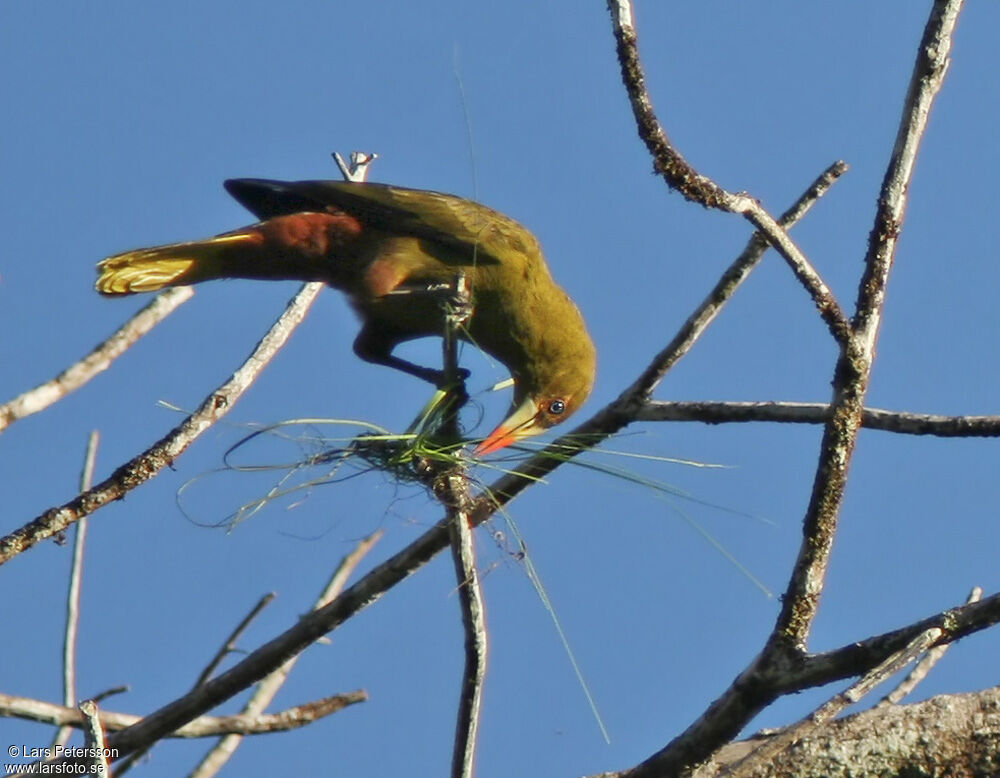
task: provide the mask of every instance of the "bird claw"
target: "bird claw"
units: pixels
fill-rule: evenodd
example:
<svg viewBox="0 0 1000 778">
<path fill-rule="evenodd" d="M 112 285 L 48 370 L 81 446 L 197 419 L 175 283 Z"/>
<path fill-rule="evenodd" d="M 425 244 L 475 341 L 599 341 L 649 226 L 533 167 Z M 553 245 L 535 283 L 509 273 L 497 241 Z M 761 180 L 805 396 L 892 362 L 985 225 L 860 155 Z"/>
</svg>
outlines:
<svg viewBox="0 0 1000 778">
<path fill-rule="evenodd" d="M 446 309 L 446 316 L 452 321 L 459 325 L 465 322 L 472 316 L 473 308 L 471 301 L 466 297 L 458 295 L 452 295 L 441 304 Z"/>
<path fill-rule="evenodd" d="M 456 325 L 464 324 L 473 314 L 473 306 L 468 281 L 464 273 L 460 273 L 448 287 L 446 300 L 443 304 L 445 308 L 447 317 Z"/>
<path fill-rule="evenodd" d="M 465 322 L 473 313 L 473 307 L 466 279 L 463 275 L 458 275 L 453 283 L 440 283 L 415 286 L 401 285 L 388 294 L 393 295 L 416 294 L 424 295 L 436 301 L 449 319 L 459 324 Z"/>
</svg>

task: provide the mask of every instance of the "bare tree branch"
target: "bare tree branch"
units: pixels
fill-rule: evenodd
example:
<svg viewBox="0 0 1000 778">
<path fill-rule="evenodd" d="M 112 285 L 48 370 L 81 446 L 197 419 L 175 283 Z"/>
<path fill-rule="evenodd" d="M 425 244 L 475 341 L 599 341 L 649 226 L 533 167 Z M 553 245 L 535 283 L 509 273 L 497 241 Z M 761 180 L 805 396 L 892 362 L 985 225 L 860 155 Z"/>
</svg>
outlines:
<svg viewBox="0 0 1000 778">
<path fill-rule="evenodd" d="M 320 608 L 336 597 L 342 590 L 350 576 L 364 557 L 382 536 L 382 531 L 377 531 L 360 541 L 354 549 L 343 558 L 313 606 L 313 610 Z M 254 716 L 262 714 L 284 683 L 296 661 L 298 656 L 289 659 L 276 670 L 261 680 L 243 709 L 243 715 Z M 203 757 L 188 778 L 209 778 L 217 774 L 242 742 L 242 734 L 227 734 Z"/>
<path fill-rule="evenodd" d="M 906 193 L 933 99 L 941 88 L 949 59 L 952 33 L 964 0 L 936 0 L 918 51 L 893 154 L 885 175 L 857 301 L 851 337 L 841 351 L 834 374 L 834 390 L 830 417 L 825 430 L 813 490 L 803 523 L 803 539 L 770 644 L 781 642 L 790 648 L 801 649 L 805 644 L 820 598 L 847 474 L 862 416 L 886 288 L 907 200 Z"/>
<path fill-rule="evenodd" d="M 449 501 L 449 526 L 452 554 L 458 583 L 457 590 L 460 602 L 465 639 L 465 663 L 456 726 L 452 765 L 452 778 L 473 778 L 474 764 L 488 649 L 484 601 L 476 563 L 474 540 L 469 520 L 470 497 L 468 493 L 468 483 L 463 473 L 446 474 L 439 493 L 442 498 Z"/>
<path fill-rule="evenodd" d="M 845 343 L 851 327 L 829 288 L 786 232 L 761 206 L 755 199 L 744 193 L 730 193 L 692 167 L 669 141 L 653 110 L 638 52 L 637 39 L 630 0 L 607 0 L 624 84 L 629 97 L 639 134 L 653 158 L 654 168 L 669 185 L 688 199 L 706 207 L 744 215 L 785 260 L 813 299 L 818 311 L 834 337 L 840 343 Z"/>
<path fill-rule="evenodd" d="M 660 752 L 671 760 L 667 770 L 650 773 L 652 758 L 637 768 L 623 771 L 620 775 L 676 775 L 707 758 L 714 750 L 730 740 L 755 715 L 780 696 L 863 674 L 876 667 L 896 652 L 902 651 L 922 633 L 934 629 L 940 630 L 939 644 L 948 643 L 1000 623 L 1000 593 L 984 600 L 950 609 L 915 623 L 884 634 L 848 644 L 837 650 L 810 655 L 802 654 L 762 653 L 740 674 L 726 691 L 686 730 Z"/>
<path fill-rule="evenodd" d="M 104 700 L 113 696 L 129 692 L 131 688 L 127 685 L 120 685 L 106 689 L 88 698 L 96 703 L 100 703 Z"/>
<path fill-rule="evenodd" d="M 24 393 L 0 406 L 0 432 L 18 420 L 43 410 L 82 386 L 95 376 L 109 367 L 112 361 L 123 353 L 140 338 L 193 295 L 193 290 L 188 287 L 179 287 L 162 292 L 84 358 L 68 368 L 54 378 Z"/>
<path fill-rule="evenodd" d="M 469 521 L 470 498 L 467 471 L 460 457 L 443 465 L 428 462 L 427 476 L 434 494 L 446 510 L 451 553 L 455 572 L 463 627 L 465 655 L 453 747 L 451 774 L 454 778 L 469 778 L 473 776 L 488 646 L 485 618 L 485 607 L 476 562 L 474 539 Z M 458 387 L 456 400 L 448 405 L 436 434 L 446 441 L 460 441 L 459 412 L 468 399 L 459 371 L 457 342 L 459 329 L 468 319 L 472 311 L 470 292 L 465 275 L 460 272 L 454 280 L 453 289 L 454 300 L 444 304 L 444 329 L 442 341 L 443 371 L 449 384 Z"/>
<path fill-rule="evenodd" d="M 720 716 L 741 714 L 744 723 L 753 717 L 747 711 L 758 712 L 780 696 L 865 674 L 885 663 L 888 658 L 903 652 L 924 634 L 934 632 L 936 646 L 944 645 L 1000 623 L 1000 593 L 986 599 L 953 608 L 910 625 L 827 652 L 765 662 L 759 657 L 741 674 L 727 691 L 681 737 L 696 728 L 702 729 L 705 738 L 713 735 L 715 728 L 726 726 L 730 722 Z M 729 765 L 744 757 L 749 751 L 748 745 L 755 747 L 762 741 L 757 737 L 751 742 L 735 743 L 725 749 L 726 755 L 712 754 L 713 761 Z M 635 776 L 639 771 L 634 768 L 604 774 L 605 778 L 621 778 Z M 697 775 L 715 774 L 706 766 L 706 770 L 699 769 Z M 678 775 L 681 771 L 665 772 L 656 775 Z"/>
<path fill-rule="evenodd" d="M 880 707 L 897 704 L 914 690 L 916 686 L 920 684 L 947 651 L 951 644 L 947 643 L 937 645 L 930 649 L 907 676 L 888 694 L 875 707 Z M 967 600 L 968 605 L 981 599 L 983 590 L 978 586 L 973 588 Z"/>
<path fill-rule="evenodd" d="M 371 571 L 330 604 L 303 619 L 282 635 L 254 652 L 232 668 L 149 716 L 130 731 L 115 736 L 113 744 L 124 753 L 165 735 L 273 671 L 320 636 L 334 629 L 356 613 L 376 601 L 389 589 L 415 572 L 449 544 L 449 521 L 446 517 L 404 549 Z M 534 476 L 548 473 L 568 458 L 566 451 L 580 450 L 579 441 L 609 436 L 631 420 L 618 408 L 639 405 L 631 393 L 639 390 L 631 389 L 578 428 L 556 440 L 548 449 L 518 468 L 518 472 L 498 479 L 473 505 L 469 516 L 470 526 L 475 527 L 487 520 L 495 511 L 534 481 Z M 836 164 L 816 182 L 799 201 L 798 216 L 806 212 L 808 203 L 822 195 L 828 185 L 826 176 L 837 169 Z M 712 319 L 699 317 L 699 323 L 685 330 L 686 335 L 675 338 L 676 348 L 686 350 Z M 735 286 L 721 300 L 707 301 L 702 306 L 720 306 L 731 294 Z M 671 352 L 659 356 L 675 361 Z"/>
<path fill-rule="evenodd" d="M 771 421 L 826 424 L 813 490 L 804 521 L 802 544 L 774 630 L 763 650 L 727 690 L 689 729 L 628 775 L 674 775 L 693 766 L 732 736 L 757 712 L 781 695 L 839 678 L 868 674 L 801 724 L 773 740 L 736 771 L 758 763 L 812 732 L 893 669 L 935 643 L 939 646 L 1000 620 L 1000 595 L 834 651 L 808 655 L 807 642 L 820 597 L 851 456 L 860 426 L 913 434 L 964 436 L 1000 435 L 1000 417 L 943 417 L 863 408 L 885 292 L 904 213 L 909 182 L 928 111 L 947 68 L 951 34 L 963 0 L 937 0 L 922 42 L 893 156 L 885 178 L 853 320 L 849 322 L 829 289 L 785 231 L 802 213 L 787 214 L 777 223 L 749 194 L 728 192 L 694 170 L 670 143 L 659 124 L 646 91 L 628 0 L 608 0 L 624 79 L 641 135 L 653 156 L 656 170 L 686 197 L 705 206 L 743 215 L 757 228 L 746 249 L 678 333 L 637 381 L 598 414 L 471 500 L 462 473 L 457 470 L 445 480 L 447 518 L 342 593 L 319 599 L 315 611 L 214 679 L 207 670 L 191 692 L 109 738 L 109 746 L 134 754 L 164 736 L 178 736 L 198 722 L 228 721 L 233 726 L 259 727 L 283 717 L 299 723 L 332 704 L 344 706 L 349 695 L 328 698 L 272 716 L 261 715 L 302 649 L 372 603 L 452 542 L 466 629 L 466 667 L 455 746 L 454 775 L 471 776 L 485 653 L 481 593 L 467 584 L 476 578 L 471 530 L 527 486 L 572 456 L 636 420 Z M 690 348 L 758 262 L 769 244 L 779 251 L 809 294 L 841 348 L 831 404 L 767 403 L 661 403 L 648 400 L 663 376 Z M 170 462 L 240 396 L 256 374 L 227 394 L 237 375 L 166 438 L 66 505 L 51 510 L 0 541 L 0 564 L 145 481 Z M 200 717 L 184 724 L 267 674 L 242 716 Z M 220 741 L 194 774 L 201 778 L 215 773 L 239 741 L 237 734 Z M 803 213 L 847 167 L 837 162 L 804 197 Z M 107 715 L 94 711 L 91 724 L 99 730 Z M 5 417 L 0 405 L 0 429 L 20 416 Z M 264 341 L 242 369 L 255 361 Z M 18 700 L 0 695 L 0 713 L 5 701 Z M 265 357 L 266 362 L 287 336 Z"/>
<path fill-rule="evenodd" d="M 833 775 L 924 776 L 941 775 L 994 776 L 996 755 L 1000 750 L 1000 718 L 995 714 L 1000 707 L 1000 689 L 994 688 L 970 694 L 941 695 L 916 704 L 872 708 L 827 724 L 752 773 L 752 778 L 776 778 L 793 775 L 797 778 L 828 778 Z M 733 763 L 772 736 L 758 735 L 746 740 L 732 743 L 691 774 L 691 778 L 717 778 L 719 770 Z"/>
<path fill-rule="evenodd" d="M 98 705 L 92 700 L 86 700 L 80 704 L 79 709 L 83 719 L 83 728 L 85 736 L 85 747 L 88 753 L 86 757 L 88 772 L 105 775 L 109 775 L 109 766 L 105 747 L 104 732 L 99 719 Z"/>
<path fill-rule="evenodd" d="M 949 643 L 1000 623 L 1000 593 L 944 611 L 910 625 L 859 641 L 849 643 L 838 649 L 809 655 L 804 661 L 793 667 L 787 666 L 783 675 L 775 674 L 773 682 L 782 693 L 797 691 L 865 673 L 893 653 L 901 650 L 923 631 L 936 628 L 943 630 L 938 645 Z"/>
<path fill-rule="evenodd" d="M 288 630 L 250 654 L 233 667 L 126 729 L 110 736 L 108 744 L 124 755 L 170 733 L 259 679 L 319 637 L 330 631 L 379 598 L 394 583 L 410 574 L 408 565 L 415 546 L 422 548 L 429 558 L 448 543 L 448 521 L 442 520 L 419 540 L 380 565 L 324 607 L 305 616 Z M 936 627 L 943 631 L 941 642 L 954 641 L 1000 622 L 1000 595 L 994 595 L 982 601 L 948 610 L 917 623 L 870 639 L 849 644 L 842 649 L 802 658 L 794 662 L 763 664 L 756 662 L 742 674 L 734 686 L 740 693 L 731 699 L 732 689 L 723 698 L 726 704 L 725 712 L 742 712 L 744 722 L 753 716 L 746 711 L 759 711 L 781 694 L 794 692 L 864 673 L 907 645 L 921 632 Z M 719 720 L 718 702 L 703 716 L 710 731 L 730 724 L 729 719 Z"/>
<path fill-rule="evenodd" d="M 326 697 L 273 714 L 221 716 L 201 716 L 165 736 L 173 738 L 216 737 L 233 733 L 243 735 L 261 734 L 296 729 L 320 718 L 367 699 L 365 691 L 356 691 Z M 84 717 L 78 709 L 23 697 L 0 694 L 0 717 L 14 717 L 48 724 L 80 727 L 84 726 Z M 139 716 L 102 710 L 98 716 L 104 731 L 122 731 L 144 719 Z M 115 748 L 112 735 L 106 742 L 106 747 Z"/>
<path fill-rule="evenodd" d="M 855 683 L 825 703 L 808 716 L 765 741 L 758 749 L 719 775 L 737 778 L 748 775 L 761 766 L 770 762 L 780 753 L 831 721 L 845 709 L 859 701 L 874 688 L 912 662 L 942 636 L 942 629 L 934 627 L 921 633 L 904 649 L 889 656 Z"/>
<path fill-rule="evenodd" d="M 69 708 L 77 704 L 76 682 L 76 645 L 79 622 L 79 613 L 83 560 L 87 526 L 86 518 L 81 518 L 76 527 L 66 607 L 66 623 L 64 631 L 63 656 L 63 704 Z M 80 492 L 86 491 L 91 487 L 99 438 L 99 433 L 95 430 L 90 433 L 86 449 L 79 485 Z M 52 744 L 53 748 L 66 743 L 71 733 L 71 728 L 63 726 L 56 731 Z M 97 700 L 91 700 L 96 704 Z"/>
<path fill-rule="evenodd" d="M 131 717 L 132 726 L 109 737 L 107 746 L 117 748 L 124 755 L 162 737 L 203 736 L 202 730 L 195 735 L 189 725 L 171 724 L 191 720 L 259 678 L 274 665 L 275 657 L 300 651 L 304 634 L 313 635 L 311 642 L 344 621 L 368 603 L 363 598 L 373 596 L 366 583 L 372 575 L 386 576 L 399 569 L 399 553 L 324 607 L 305 616 L 293 627 L 249 655 L 231 669 L 145 718 Z M 941 642 L 952 641 L 989 627 L 1000 621 L 1000 594 L 981 601 L 945 611 L 915 624 L 829 652 L 812 656 L 798 664 L 772 665 L 762 668 L 765 674 L 751 675 L 752 667 L 742 675 L 747 682 L 742 688 L 741 703 L 749 709 L 760 710 L 781 694 L 802 690 L 866 672 L 913 641 L 922 632 L 934 628 L 942 629 Z M 75 721 L 76 711 L 47 703 L 27 702 L 40 707 L 47 715 L 23 716 L 25 700 L 0 694 L 0 713 L 32 718 L 52 723 L 63 723 L 51 711 L 68 712 L 69 721 Z M 102 717 L 106 730 L 128 725 L 122 720 L 108 721 Z M 217 721 L 234 717 L 201 717 L 197 721 Z M 443 520 L 438 526 L 447 543 L 447 525 Z"/>
<path fill-rule="evenodd" d="M 239 637 L 268 604 L 273 601 L 276 595 L 272 592 L 262 596 L 250 611 L 236 626 L 213 657 L 199 675 L 194 684 L 195 689 L 210 678 L 222 661 L 232 652 L 236 650 L 236 642 Z M 145 747 L 137 750 L 130 754 L 118 764 L 115 771 L 118 778 L 130 771 L 134 766 L 144 760 L 155 744 L 151 743 Z"/>
<path fill-rule="evenodd" d="M 406 548 L 379 566 L 322 610 L 308 616 L 282 636 L 257 650 L 230 670 L 137 723 L 129 731 L 115 734 L 112 743 L 124 755 L 167 734 L 274 670 L 305 647 L 378 598 L 449 544 L 448 519 L 444 519 Z M 470 506 L 469 527 L 477 526 L 534 480 L 533 473 L 552 470 L 568 458 L 566 450 L 580 450 L 579 439 L 606 437 L 631 420 L 619 408 L 639 405 L 628 391 L 583 426 L 554 442 L 549 449 L 522 466 L 517 473 L 501 478 Z M 150 468 L 149 457 L 160 467 L 166 463 L 160 451 L 213 402 L 211 398 L 197 413 L 161 442 L 119 470 L 107 481 L 60 509 L 54 509 L 27 526 L 0 541 L 0 563 L 58 530 L 54 527 L 70 523 L 76 511 L 88 513 L 124 492 L 118 481 L 125 479 L 125 485 L 138 485 L 134 478 Z M 743 278 L 731 283 L 719 282 L 724 289 L 702 305 L 712 313 L 701 318 L 674 341 L 678 354 L 670 352 L 660 356 L 674 363 L 706 327 Z M 847 167 L 836 162 L 815 181 L 784 217 L 790 224 L 802 216 Z M 743 254 L 762 252 L 765 245 L 759 240 Z M 70 514 L 59 521 L 45 518 L 65 510 Z M 261 357 L 255 352 L 246 365 L 261 363 Z M 212 395 L 217 398 L 232 382 Z M 224 400 L 222 412 L 232 403 Z"/>
<path fill-rule="evenodd" d="M 634 421 L 649 401 L 648 397 L 663 377 L 691 348 L 756 265 L 767 246 L 763 234 L 755 233 L 739 256 L 723 274 L 710 293 L 688 318 L 665 348 L 655 356 L 642 375 L 610 403 L 585 422 L 559 438 L 544 450 L 519 466 L 516 471 L 495 481 L 477 501 L 473 513 L 473 526 L 477 526 L 519 493 L 566 461 L 617 432 Z M 838 161 L 827 168 L 805 191 L 781 218 L 791 226 L 809 211 L 811 207 L 847 169 L 846 164 Z"/>
<path fill-rule="evenodd" d="M 688 318 L 671 341 L 653 360 L 651 364 L 627 391 L 636 397 L 644 399 L 648 398 L 667 372 L 686 354 L 715 318 L 721 309 L 760 261 L 769 245 L 763 233 L 758 231 L 752 235 L 744 249 L 724 273 L 708 295 L 698 307 Z M 814 181 L 780 218 L 782 228 L 789 228 L 796 224 L 848 169 L 846 162 L 836 161 L 820 174 Z"/>
<path fill-rule="evenodd" d="M 120 467 L 107 479 L 63 505 L 50 509 L 19 529 L 0 539 L 0 565 L 38 542 L 64 530 L 74 522 L 122 496 L 158 473 L 163 467 L 171 464 L 195 439 L 221 417 L 225 415 L 288 339 L 305 315 L 323 285 L 318 282 L 305 284 L 240 368 L 223 384 L 210 394 L 200 407 L 183 422 L 150 448 Z"/>
<path fill-rule="evenodd" d="M 731 401 L 715 402 L 649 401 L 636 412 L 635 421 L 686 421 L 714 424 L 752 422 L 766 422 L 820 424 L 826 423 L 831 416 L 830 405 L 822 403 L 767 402 L 739 402 Z M 1000 437 L 1000 416 L 948 416 L 866 408 L 862 411 L 861 426 L 865 428 L 912 435 L 929 435 L 943 437 Z"/>
<path fill-rule="evenodd" d="M 275 592 L 269 592 L 261 597 L 249 612 L 236 626 L 213 657 L 200 674 L 194 685 L 196 687 L 201 685 L 207 681 L 226 657 L 236 649 L 238 639 L 254 620 L 276 597 Z"/>
<path fill-rule="evenodd" d="M 685 731 L 630 772 L 632 776 L 674 775 L 697 764 L 733 737 L 758 712 L 780 693 L 767 683 L 779 670 L 805 663 L 805 645 L 821 593 L 850 460 L 860 425 L 885 289 L 906 202 L 905 194 L 929 108 L 942 82 L 951 44 L 951 37 L 962 0 L 936 0 L 921 43 L 894 152 L 884 182 L 853 322 L 849 326 L 823 285 L 806 283 L 825 321 L 842 347 L 834 377 L 834 396 L 823 440 L 812 494 L 803 523 L 803 540 L 775 627 L 765 647 L 717 701 Z M 784 230 L 771 230 L 766 214 L 748 197 L 731 195 L 696 172 L 672 149 L 657 121 L 645 89 L 628 0 L 608 0 L 623 76 L 641 136 L 652 154 L 657 171 L 687 197 L 708 206 L 741 213 L 765 231 L 772 244 L 793 266 L 801 281 L 809 275 L 788 246 Z"/>
</svg>

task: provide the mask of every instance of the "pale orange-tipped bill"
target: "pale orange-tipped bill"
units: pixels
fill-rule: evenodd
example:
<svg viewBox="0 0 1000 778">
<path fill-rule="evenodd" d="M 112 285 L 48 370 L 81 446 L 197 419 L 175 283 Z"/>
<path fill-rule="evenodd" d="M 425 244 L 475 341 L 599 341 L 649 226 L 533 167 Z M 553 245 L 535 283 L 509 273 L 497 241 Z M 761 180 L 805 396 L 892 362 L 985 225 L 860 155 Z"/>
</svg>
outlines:
<svg viewBox="0 0 1000 778">
<path fill-rule="evenodd" d="M 529 397 L 516 409 L 492 432 L 478 445 L 474 452 L 475 457 L 482 456 L 496 451 L 523 439 L 540 433 L 545 429 L 537 424 L 538 412 L 534 399 Z"/>
</svg>

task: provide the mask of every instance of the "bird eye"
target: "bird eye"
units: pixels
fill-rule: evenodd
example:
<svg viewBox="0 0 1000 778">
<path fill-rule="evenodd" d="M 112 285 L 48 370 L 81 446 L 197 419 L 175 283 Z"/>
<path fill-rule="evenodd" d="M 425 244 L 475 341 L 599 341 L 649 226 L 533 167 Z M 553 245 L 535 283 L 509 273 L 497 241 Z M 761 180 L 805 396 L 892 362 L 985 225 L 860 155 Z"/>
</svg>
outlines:
<svg viewBox="0 0 1000 778">
<path fill-rule="evenodd" d="M 565 402 L 559 399 L 551 401 L 548 406 L 548 412 L 553 415 L 561 415 L 565 410 Z"/>
</svg>

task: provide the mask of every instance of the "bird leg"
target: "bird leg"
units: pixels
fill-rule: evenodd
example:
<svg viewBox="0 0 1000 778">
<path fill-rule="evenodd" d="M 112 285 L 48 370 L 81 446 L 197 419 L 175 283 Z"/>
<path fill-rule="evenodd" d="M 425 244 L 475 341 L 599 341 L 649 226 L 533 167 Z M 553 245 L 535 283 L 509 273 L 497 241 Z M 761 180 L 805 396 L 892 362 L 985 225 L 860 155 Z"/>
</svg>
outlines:
<svg viewBox="0 0 1000 778">
<path fill-rule="evenodd" d="M 354 352 L 360 358 L 368 362 L 387 366 L 428 382 L 439 388 L 445 387 L 453 381 L 444 371 L 422 366 L 391 354 L 394 347 L 401 341 L 381 331 L 365 326 L 360 332 L 353 345 Z M 463 380 L 469 376 L 469 370 L 459 369 L 459 381 Z"/>
<path fill-rule="evenodd" d="M 457 382 L 461 385 L 471 373 L 462 367 L 452 371 L 442 370 L 421 366 L 391 354 L 396 345 L 407 338 L 404 333 L 388 332 L 384 328 L 364 325 L 358 335 L 353 346 L 356 355 L 365 361 L 390 367 L 428 382 L 439 388 L 451 387 Z M 430 284 L 397 288 L 388 294 L 416 294 L 427 295 L 437 300 L 443 311 L 447 332 L 452 332 L 469 318 L 473 311 L 464 275 L 458 275 L 453 283 Z"/>
<path fill-rule="evenodd" d="M 453 280 L 449 293 L 451 299 L 441 303 L 444 314 L 444 325 L 442 347 L 444 372 L 449 376 L 456 377 L 459 371 L 458 362 L 458 338 L 459 330 L 473 313 L 466 275 L 460 272 Z M 464 379 L 456 379 L 446 391 L 445 406 L 438 431 L 446 438 L 456 442 L 461 439 L 459 413 L 469 399 Z"/>
<path fill-rule="evenodd" d="M 396 345 L 407 338 L 405 333 L 387 331 L 383 328 L 365 325 L 357 336 L 353 347 L 356 355 L 365 361 L 390 367 L 428 382 L 439 388 L 446 388 L 465 381 L 471 375 L 468 370 L 456 367 L 453 371 L 435 369 L 422 366 L 391 354 Z M 465 274 L 458 274 L 452 283 L 443 283 L 399 286 L 386 295 L 421 295 L 437 302 L 444 314 L 445 330 L 442 335 L 446 337 L 464 323 L 472 313 L 472 306 Z"/>
</svg>

